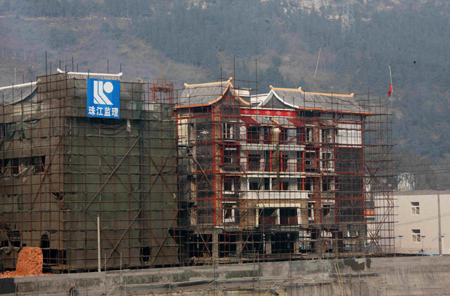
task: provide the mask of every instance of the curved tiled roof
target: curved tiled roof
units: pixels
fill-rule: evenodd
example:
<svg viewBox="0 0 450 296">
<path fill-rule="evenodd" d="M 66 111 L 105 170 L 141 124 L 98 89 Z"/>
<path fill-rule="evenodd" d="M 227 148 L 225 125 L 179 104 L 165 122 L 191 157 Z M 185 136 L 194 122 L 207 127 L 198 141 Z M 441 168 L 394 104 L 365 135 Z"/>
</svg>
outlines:
<svg viewBox="0 0 450 296">
<path fill-rule="evenodd" d="M 271 87 L 271 91 L 268 96 L 259 106 L 263 107 L 267 105 L 272 98 L 275 97 L 284 104 L 290 107 L 299 109 L 316 110 L 341 112 L 358 113 L 369 113 L 359 105 L 354 98 L 354 94 L 347 95 L 343 94 L 317 93 L 311 92 L 306 92 L 301 89 L 301 87 L 297 89 L 281 88 Z"/>
<path fill-rule="evenodd" d="M 234 91 L 234 88 L 231 82 L 232 78 L 228 79 L 230 80 L 209 83 L 199 84 L 185 84 L 185 88 L 179 98 L 177 104 L 176 108 L 190 107 L 203 106 L 207 106 L 212 104 L 220 100 L 227 90 L 230 90 L 235 96 L 239 98 L 242 103 L 246 105 L 250 105 L 238 96 L 237 92 Z"/>
</svg>

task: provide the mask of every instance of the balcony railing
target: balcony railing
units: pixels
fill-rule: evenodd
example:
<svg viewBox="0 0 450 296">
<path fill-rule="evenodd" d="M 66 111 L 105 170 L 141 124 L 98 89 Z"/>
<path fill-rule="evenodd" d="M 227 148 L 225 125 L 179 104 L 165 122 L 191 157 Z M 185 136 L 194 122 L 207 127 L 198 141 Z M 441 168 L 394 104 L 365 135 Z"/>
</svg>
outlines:
<svg viewBox="0 0 450 296">
<path fill-rule="evenodd" d="M 283 217 L 280 217 L 280 221 L 281 225 L 298 225 L 298 216 L 285 217 L 281 216 Z"/>
<path fill-rule="evenodd" d="M 277 225 L 277 217 L 270 216 L 268 217 L 260 217 L 260 222 L 259 224 L 263 226 L 266 225 Z"/>
</svg>

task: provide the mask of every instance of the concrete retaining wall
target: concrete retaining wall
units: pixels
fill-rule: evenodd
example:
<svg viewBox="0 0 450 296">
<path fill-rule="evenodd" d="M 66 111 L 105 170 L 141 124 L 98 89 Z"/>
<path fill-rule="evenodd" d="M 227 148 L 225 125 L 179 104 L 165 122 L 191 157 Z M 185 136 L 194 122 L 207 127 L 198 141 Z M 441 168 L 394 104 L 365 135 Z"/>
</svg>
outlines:
<svg viewBox="0 0 450 296">
<path fill-rule="evenodd" d="M 290 295 L 441 295 L 450 289 L 450 257 L 410 257 L 301 261 L 210 266 L 203 266 L 159 269 L 116 271 L 96 273 L 87 273 L 16 278 L 14 280 L 16 295 L 66 295 L 71 284 L 76 286 L 78 296 L 89 295 L 95 296 L 99 295 L 154 294 L 168 294 L 178 293 L 198 295 L 198 291 L 203 291 L 202 296 L 213 292 L 226 295 L 231 293 L 241 295 L 250 293 L 282 295 L 291 293 Z"/>
</svg>

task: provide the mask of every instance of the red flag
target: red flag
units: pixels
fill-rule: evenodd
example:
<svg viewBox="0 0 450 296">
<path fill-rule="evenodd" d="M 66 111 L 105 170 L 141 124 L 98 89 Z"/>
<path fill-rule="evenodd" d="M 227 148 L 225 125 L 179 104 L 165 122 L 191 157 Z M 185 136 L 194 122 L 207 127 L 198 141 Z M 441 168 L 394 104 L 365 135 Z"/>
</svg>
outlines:
<svg viewBox="0 0 450 296">
<path fill-rule="evenodd" d="M 390 86 L 390 87 L 387 94 L 388 94 L 388 97 L 390 97 L 393 89 L 392 82 Z"/>
</svg>

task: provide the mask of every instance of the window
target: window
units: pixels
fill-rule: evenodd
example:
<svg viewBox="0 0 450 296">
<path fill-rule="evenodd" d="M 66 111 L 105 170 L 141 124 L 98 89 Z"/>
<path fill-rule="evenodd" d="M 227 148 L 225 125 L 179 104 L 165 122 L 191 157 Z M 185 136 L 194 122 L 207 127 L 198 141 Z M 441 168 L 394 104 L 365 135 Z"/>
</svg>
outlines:
<svg viewBox="0 0 450 296">
<path fill-rule="evenodd" d="M 322 207 L 322 211 L 323 217 L 330 217 L 331 215 L 331 205 L 323 205 Z"/>
<path fill-rule="evenodd" d="M 234 185 L 234 181 L 233 179 L 229 179 L 225 178 L 223 188 L 224 191 L 233 191 L 235 190 Z"/>
<path fill-rule="evenodd" d="M 31 164 L 35 167 L 35 171 L 36 173 L 40 173 L 45 171 L 45 156 L 40 156 L 36 157 L 32 157 L 31 160 Z"/>
<path fill-rule="evenodd" d="M 235 209 L 233 208 L 224 208 L 223 211 L 224 222 L 227 223 L 227 222 L 230 223 L 235 222 Z"/>
<path fill-rule="evenodd" d="M 261 156 L 258 154 L 249 154 L 248 157 L 249 165 L 248 163 L 249 171 L 259 171 L 260 169 L 260 164 Z"/>
<path fill-rule="evenodd" d="M 249 190 L 260 190 L 261 186 L 259 185 L 261 185 L 259 181 L 250 181 L 249 184 Z"/>
<path fill-rule="evenodd" d="M 282 130 L 281 128 L 280 140 L 280 144 L 286 144 L 288 140 L 288 130 L 284 128 Z"/>
<path fill-rule="evenodd" d="M 328 169 L 332 169 L 332 153 L 330 152 L 323 152 L 322 155 L 322 166 L 324 170 Z"/>
<path fill-rule="evenodd" d="M 420 209 L 419 202 L 411 202 L 411 207 L 412 215 L 420 215 Z"/>
<path fill-rule="evenodd" d="M 270 187 L 271 181 L 270 183 L 270 178 L 264 178 L 264 190 L 271 190 Z"/>
<path fill-rule="evenodd" d="M 305 133 L 305 142 L 313 142 L 313 128 L 306 128 Z"/>
<path fill-rule="evenodd" d="M 313 189 L 314 180 L 310 178 L 306 178 L 305 183 L 305 190 L 310 191 L 314 190 Z"/>
<path fill-rule="evenodd" d="M 223 123 L 222 126 L 222 138 L 225 139 L 234 139 L 234 124 L 228 123 Z"/>
<path fill-rule="evenodd" d="M 224 177 L 223 184 L 223 189 L 227 194 L 227 192 L 230 193 L 241 190 L 240 189 L 240 180 L 239 178 L 231 177 Z"/>
<path fill-rule="evenodd" d="M 238 161 L 238 152 L 237 148 L 225 148 L 224 151 L 224 161 L 223 159 L 224 165 L 237 165 Z"/>
<path fill-rule="evenodd" d="M 331 128 L 327 128 L 322 130 L 322 143 L 332 143 L 333 141 L 333 134 L 335 130 Z"/>
<path fill-rule="evenodd" d="M 419 243 L 421 242 L 421 238 L 420 229 L 412 229 L 412 241 L 415 242 Z"/>
<path fill-rule="evenodd" d="M 314 220 L 314 203 L 310 202 L 308 202 L 308 220 L 310 221 Z"/>
<path fill-rule="evenodd" d="M 263 127 L 263 132 L 264 144 L 271 144 L 272 141 L 271 140 L 270 127 Z"/>
<path fill-rule="evenodd" d="M 247 137 L 248 143 L 259 143 L 259 127 L 249 127 L 247 130 Z"/>
</svg>

